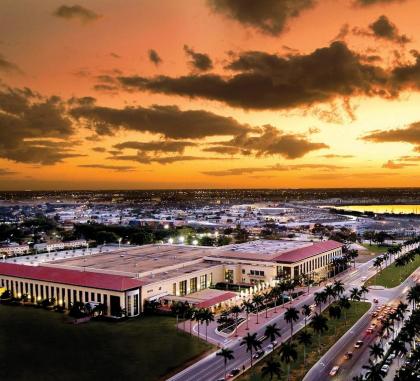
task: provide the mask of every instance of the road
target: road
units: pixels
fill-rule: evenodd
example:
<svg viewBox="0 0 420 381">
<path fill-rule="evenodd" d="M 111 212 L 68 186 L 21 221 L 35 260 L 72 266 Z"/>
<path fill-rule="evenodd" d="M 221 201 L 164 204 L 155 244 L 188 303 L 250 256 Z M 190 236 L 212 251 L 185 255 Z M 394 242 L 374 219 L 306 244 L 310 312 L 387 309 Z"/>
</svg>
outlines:
<svg viewBox="0 0 420 381">
<path fill-rule="evenodd" d="M 303 381 L 331 380 L 338 381 L 345 381 L 350 380 L 355 376 L 363 374 L 367 371 L 361 368 L 368 363 L 369 357 L 369 345 L 380 342 L 375 333 L 367 335 L 366 331 L 372 322 L 378 323 L 376 319 L 372 319 L 371 312 L 376 306 L 372 305 L 371 309 L 332 347 L 306 375 Z M 392 289 L 385 289 L 371 290 L 368 295 L 369 301 L 376 297 L 379 301 L 378 306 L 385 304 L 391 304 L 396 306 L 400 300 L 404 301 L 409 288 L 415 284 L 414 276 L 412 274 L 404 283 Z M 333 377 L 329 376 L 330 369 L 336 365 L 340 366 L 339 373 Z M 365 344 L 360 348 L 355 350 L 354 345 L 357 340 L 363 340 Z M 345 360 L 344 355 L 348 352 L 353 352 L 353 357 L 349 360 Z M 389 340 L 393 339 L 390 336 Z"/>
</svg>

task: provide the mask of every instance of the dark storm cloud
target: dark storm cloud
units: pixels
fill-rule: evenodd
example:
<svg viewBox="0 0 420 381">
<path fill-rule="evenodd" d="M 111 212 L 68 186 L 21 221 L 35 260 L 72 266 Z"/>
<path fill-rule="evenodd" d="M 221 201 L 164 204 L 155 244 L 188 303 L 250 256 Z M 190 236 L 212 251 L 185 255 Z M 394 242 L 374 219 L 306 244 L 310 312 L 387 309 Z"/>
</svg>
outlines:
<svg viewBox="0 0 420 381">
<path fill-rule="evenodd" d="M 386 72 L 379 67 L 363 63 L 357 54 L 348 49 L 347 45 L 342 42 L 333 42 L 330 46 L 318 49 L 307 55 L 291 55 L 286 58 L 262 52 L 245 52 L 228 64 L 227 68 L 234 71 L 234 75 L 229 77 L 213 74 L 193 75 L 177 77 L 159 76 L 149 78 L 137 76 L 122 76 L 118 78 L 122 85 L 131 90 L 137 90 L 215 100 L 223 102 L 231 106 L 247 109 L 284 109 L 310 105 L 321 102 L 331 101 L 339 97 L 347 97 L 357 95 L 363 95 L 372 96 L 378 94 L 383 96 L 387 95 L 385 85 L 388 78 Z"/>
<path fill-rule="evenodd" d="M 298 164 L 294 165 L 277 165 L 265 167 L 255 167 L 235 168 L 223 170 L 209 171 L 205 171 L 201 173 L 211 176 L 235 176 L 244 175 L 263 172 L 273 172 L 278 171 L 282 172 L 285 171 L 300 170 L 309 169 L 327 171 L 334 171 L 338 169 L 342 169 L 347 168 L 342 166 L 323 164 Z"/>
<path fill-rule="evenodd" d="M 259 31 L 273 36 L 278 35 L 286 29 L 288 21 L 292 18 L 298 17 L 302 11 L 312 7 L 318 1 L 314 0 L 257 0 L 208 0 L 208 4 L 213 11 L 221 14 L 235 20 L 244 25 L 252 27 Z"/>
<path fill-rule="evenodd" d="M 155 49 L 150 49 L 148 52 L 148 56 L 150 61 L 155 65 L 158 66 L 162 61 L 161 57 L 158 54 Z"/>
<path fill-rule="evenodd" d="M 21 69 L 15 64 L 12 62 L 8 60 L 3 56 L 0 53 L 0 72 L 4 72 L 11 73 L 15 72 L 16 73 L 22 73 Z"/>
<path fill-rule="evenodd" d="M 116 166 L 112 165 L 96 164 L 81 164 L 83 165 L 78 165 L 78 167 L 83 168 L 89 168 L 102 169 L 111 170 L 119 172 L 130 172 L 135 170 L 135 167 L 129 166 Z"/>
<path fill-rule="evenodd" d="M 74 130 L 69 119 L 64 116 L 65 110 L 64 105 L 60 98 L 52 96 L 48 98 L 42 97 L 28 89 L 15 89 L 0 87 L 0 157 L 18 162 L 45 164 L 53 164 L 61 161 L 66 158 L 76 156 L 70 148 L 74 145 L 69 139 L 73 134 Z M 54 142 L 50 139 L 60 140 Z"/>
<path fill-rule="evenodd" d="M 394 3 L 402 3 L 406 1 L 407 0 L 354 0 L 354 4 L 357 6 L 367 7 L 368 6 L 372 6 L 378 4 L 378 5 L 382 5 Z"/>
<path fill-rule="evenodd" d="M 256 130 L 248 126 L 241 124 L 234 119 L 229 117 L 220 116 L 211 112 L 200 110 L 192 110 L 182 111 L 176 106 L 166 106 L 154 105 L 148 108 L 138 107 L 128 107 L 121 109 L 95 106 L 89 107 L 76 107 L 70 110 L 70 114 L 77 119 L 83 119 L 86 123 L 87 127 L 93 130 L 99 135 L 113 135 L 117 130 L 122 129 L 159 134 L 170 139 L 199 139 L 211 136 L 234 136 L 249 131 Z"/>
<path fill-rule="evenodd" d="M 387 130 L 388 131 L 375 131 L 363 137 L 363 140 L 377 143 L 390 142 L 394 142 L 409 143 L 417 146 L 416 150 L 420 148 L 420 122 L 410 124 L 408 127 L 403 128 Z"/>
<path fill-rule="evenodd" d="M 68 5 L 62 5 L 55 10 L 54 14 L 55 16 L 69 20 L 73 19 L 77 19 L 82 22 L 85 23 L 94 21 L 102 17 L 93 11 L 86 8 L 80 5 L 66 6 Z"/>
<path fill-rule="evenodd" d="M 256 136 L 248 133 L 239 135 L 226 142 L 219 142 L 215 143 L 215 148 L 214 152 L 234 154 L 236 149 L 237 154 L 251 153 L 257 156 L 263 156 L 280 155 L 289 159 L 293 159 L 301 157 L 312 151 L 329 147 L 323 143 L 316 143 L 308 141 L 304 136 L 289 134 L 278 130 L 274 127 L 268 125 L 263 127 L 261 133 Z M 225 152 L 221 152 L 220 147 L 225 147 L 229 150 Z M 211 148 L 207 148 L 206 151 L 212 151 Z"/>
<path fill-rule="evenodd" d="M 178 141 L 162 140 L 160 141 L 153 141 L 145 142 L 129 141 L 117 144 L 113 146 L 116 150 L 131 149 L 135 149 L 144 152 L 166 153 L 171 152 L 183 153 L 186 147 L 196 146 L 196 143 L 191 142 L 187 141 Z"/>
<path fill-rule="evenodd" d="M 213 68 L 213 64 L 211 59 L 207 54 L 194 52 L 196 51 L 186 45 L 184 45 L 184 50 L 186 54 L 190 59 L 190 61 L 189 62 L 193 69 L 197 70 L 202 72 L 207 71 Z"/>
<path fill-rule="evenodd" d="M 370 30 L 372 31 L 375 37 L 384 39 L 398 43 L 403 44 L 410 42 L 410 39 L 405 35 L 400 35 L 397 28 L 395 24 L 393 24 L 385 15 L 381 15 L 376 21 L 369 25 Z"/>
</svg>

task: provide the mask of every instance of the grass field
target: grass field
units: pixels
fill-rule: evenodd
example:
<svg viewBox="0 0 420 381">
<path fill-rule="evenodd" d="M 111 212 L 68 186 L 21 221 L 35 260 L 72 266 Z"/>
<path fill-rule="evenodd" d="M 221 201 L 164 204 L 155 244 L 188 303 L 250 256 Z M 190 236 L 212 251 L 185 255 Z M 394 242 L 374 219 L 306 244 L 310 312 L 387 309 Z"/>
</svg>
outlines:
<svg viewBox="0 0 420 381">
<path fill-rule="evenodd" d="M 93 322 L 76 326 L 65 322 L 65 318 L 62 314 L 29 307 L 0 306 L 0 381 L 75 380 L 81 381 L 104 380 L 126 380 L 147 381 L 156 380 L 195 357 L 212 348 L 200 340 L 189 336 L 188 334 L 176 331 L 174 318 L 158 317 L 136 318 L 119 323 Z"/>
<path fill-rule="evenodd" d="M 396 267 L 394 263 L 381 271 L 376 275 L 366 281 L 366 286 L 370 286 L 374 285 L 383 286 L 388 288 L 392 288 L 397 286 L 400 284 L 411 274 L 420 266 L 420 255 L 416 255 L 415 260 L 412 262 L 402 267 Z"/>
<path fill-rule="evenodd" d="M 301 381 L 306 373 L 332 345 L 336 343 L 339 338 L 368 311 L 370 307 L 370 303 L 362 302 L 351 302 L 351 308 L 347 312 L 347 326 L 345 323 L 344 314 L 340 320 L 330 319 L 328 321 L 329 330 L 321 335 L 321 351 L 318 355 L 318 335 L 308 326 L 307 331 L 311 333 L 313 342 L 306 349 L 307 356 L 306 359 L 306 368 L 303 364 L 303 346 L 294 341 L 297 345 L 298 357 L 297 361 L 291 364 L 291 381 Z M 252 371 L 248 371 L 237 380 L 244 381 L 265 381 L 261 375 L 261 368 L 266 364 L 264 359 L 255 366 Z M 287 378 L 287 364 L 281 363 L 284 373 L 281 378 L 274 377 L 273 381 L 278 380 L 285 381 Z M 323 314 L 328 318 L 328 312 L 324 310 Z M 274 356 L 277 355 L 275 350 Z"/>
<path fill-rule="evenodd" d="M 381 254 L 386 252 L 389 250 L 390 246 L 381 246 L 366 244 L 362 244 L 363 248 L 364 247 L 371 252 L 377 254 Z"/>
</svg>

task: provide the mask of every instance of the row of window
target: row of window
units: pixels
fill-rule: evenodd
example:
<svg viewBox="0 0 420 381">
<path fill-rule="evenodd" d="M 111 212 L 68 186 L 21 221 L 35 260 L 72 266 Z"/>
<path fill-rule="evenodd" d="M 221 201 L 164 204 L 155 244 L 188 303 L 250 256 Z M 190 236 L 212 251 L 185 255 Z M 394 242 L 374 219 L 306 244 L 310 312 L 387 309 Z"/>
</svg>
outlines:
<svg viewBox="0 0 420 381">
<path fill-rule="evenodd" d="M 189 293 L 198 292 L 198 278 L 194 277 L 189 280 L 189 292 L 187 286 L 187 280 L 180 281 L 177 285 L 177 283 L 173 283 L 172 288 L 172 295 L 178 295 L 183 296 Z M 211 273 L 209 274 L 204 274 L 199 277 L 199 290 L 204 289 L 208 287 L 208 284 L 213 284 L 213 274 Z M 178 294 L 177 291 L 177 287 L 178 285 Z"/>
<path fill-rule="evenodd" d="M 56 299 L 56 303 L 63 305 L 65 307 L 70 308 L 70 304 L 78 301 L 86 303 L 89 302 L 97 302 L 107 305 L 108 301 L 108 297 L 106 294 L 102 295 L 102 293 L 86 292 L 52 286 L 28 282 L 0 279 L 1 286 L 11 291 L 16 296 L 26 294 L 31 300 L 36 301 L 54 298 Z"/>
</svg>

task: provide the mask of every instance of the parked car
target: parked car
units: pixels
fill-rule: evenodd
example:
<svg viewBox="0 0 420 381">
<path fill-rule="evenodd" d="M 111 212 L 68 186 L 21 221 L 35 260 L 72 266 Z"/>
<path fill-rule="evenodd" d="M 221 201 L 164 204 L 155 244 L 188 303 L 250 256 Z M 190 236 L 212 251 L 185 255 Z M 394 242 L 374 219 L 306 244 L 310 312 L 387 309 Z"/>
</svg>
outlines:
<svg viewBox="0 0 420 381">
<path fill-rule="evenodd" d="M 236 368 L 234 368 L 234 370 L 233 368 L 229 374 L 229 377 L 233 377 L 239 374 L 240 373 L 240 369 Z"/>
<path fill-rule="evenodd" d="M 256 352 L 253 356 L 254 359 L 257 359 L 263 356 L 266 353 L 262 350 L 260 350 Z"/>
<path fill-rule="evenodd" d="M 387 374 L 389 370 L 389 365 L 386 364 L 382 366 L 381 369 L 385 374 Z"/>
</svg>

